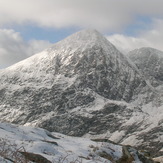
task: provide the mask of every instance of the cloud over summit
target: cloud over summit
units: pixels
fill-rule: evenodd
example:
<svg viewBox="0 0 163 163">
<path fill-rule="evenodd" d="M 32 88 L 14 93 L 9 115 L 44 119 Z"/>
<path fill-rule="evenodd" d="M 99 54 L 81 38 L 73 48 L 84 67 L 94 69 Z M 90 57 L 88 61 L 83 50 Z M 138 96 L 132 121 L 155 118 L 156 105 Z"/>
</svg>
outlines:
<svg viewBox="0 0 163 163">
<path fill-rule="evenodd" d="M 8 66 L 33 54 L 47 47 L 51 44 L 49 41 L 35 39 L 32 35 L 35 31 L 31 32 L 28 38 L 29 41 L 25 41 L 20 32 L 15 32 L 14 27 L 19 26 L 26 28 L 35 27 L 43 29 L 55 29 L 62 30 L 63 34 L 65 29 L 73 29 L 74 27 L 78 29 L 87 28 L 92 28 L 101 32 L 107 36 L 107 38 L 121 50 L 125 52 L 144 46 L 149 46 L 163 50 L 162 44 L 163 40 L 163 12 L 162 8 L 163 4 L 163 0 L 11 0 L 0 0 L 0 68 Z"/>
</svg>

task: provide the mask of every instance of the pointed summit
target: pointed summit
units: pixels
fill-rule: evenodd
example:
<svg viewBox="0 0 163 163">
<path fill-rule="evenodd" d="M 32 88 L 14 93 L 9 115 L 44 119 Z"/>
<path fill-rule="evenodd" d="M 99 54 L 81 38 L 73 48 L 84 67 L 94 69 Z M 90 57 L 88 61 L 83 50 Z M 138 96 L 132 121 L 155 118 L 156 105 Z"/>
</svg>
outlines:
<svg viewBox="0 0 163 163">
<path fill-rule="evenodd" d="M 50 48 L 23 61 L 8 68 L 1 73 L 0 74 L 1 79 L 0 81 L 4 83 L 5 82 L 14 83 L 13 79 L 17 79 L 20 83 L 26 83 L 33 86 L 38 84 L 43 86 L 46 85 L 50 87 L 56 83 L 54 82 L 63 81 L 59 78 L 62 76 L 67 77 L 74 81 L 70 84 L 76 84 L 83 89 L 88 88 L 107 98 L 115 100 L 121 100 L 130 101 L 134 95 L 134 89 L 137 89 L 137 87 L 142 87 L 143 82 L 144 82 L 142 78 L 135 67 L 132 66 L 125 56 L 121 53 L 103 36 L 95 30 L 83 30 L 72 35 L 57 43 Z M 69 85 L 68 80 L 64 86 Z M 116 79 L 120 77 L 120 81 Z M 134 87 L 132 86 L 134 83 Z"/>
<path fill-rule="evenodd" d="M 93 41 L 91 42 L 101 39 L 103 39 L 104 36 L 97 31 L 98 30 L 92 29 L 85 29 L 87 30 L 82 30 L 73 34 L 69 36 L 65 39 L 63 39 L 70 42 L 74 40 L 75 41 L 83 41 L 81 40 L 86 41 Z"/>
<path fill-rule="evenodd" d="M 27 73 L 33 71 L 33 72 L 37 72 L 37 76 L 40 72 L 52 70 L 57 71 L 55 70 L 59 68 L 66 72 L 67 68 L 68 67 L 69 67 L 69 71 L 74 71 L 75 64 L 79 64 L 79 63 L 84 56 L 90 57 L 91 56 L 93 51 L 97 51 L 100 50 L 104 52 L 105 53 L 100 53 L 96 54 L 96 60 L 100 59 L 102 56 L 100 55 L 105 55 L 105 59 L 106 61 L 110 59 L 110 57 L 115 59 L 118 58 L 125 58 L 106 38 L 97 31 L 95 30 L 87 29 L 89 30 L 83 30 L 69 36 L 63 40 L 55 44 L 50 48 L 49 48 L 44 51 L 22 61 L 6 69 L 8 70 L 15 71 L 19 73 L 20 71 L 23 72 Z"/>
<path fill-rule="evenodd" d="M 64 46 L 64 49 L 70 49 L 70 48 L 74 50 L 77 49 L 81 49 L 79 50 L 83 51 L 87 48 L 93 47 L 94 45 L 99 46 L 106 49 L 106 50 L 109 50 L 108 47 L 110 48 L 114 48 L 116 49 L 105 37 L 96 30 L 90 29 L 86 29 L 88 30 L 83 30 L 69 36 L 63 40 L 57 43 L 53 46 L 52 45 L 51 50 L 55 50 L 62 49 Z M 106 48 L 107 46 L 107 49 Z"/>
<path fill-rule="evenodd" d="M 86 30 L 82 30 L 73 34 L 67 38 L 74 37 L 75 39 L 75 36 L 77 40 L 77 38 L 80 39 L 87 39 L 88 40 L 90 38 L 103 37 L 97 30 L 93 29 L 84 29 Z"/>
</svg>

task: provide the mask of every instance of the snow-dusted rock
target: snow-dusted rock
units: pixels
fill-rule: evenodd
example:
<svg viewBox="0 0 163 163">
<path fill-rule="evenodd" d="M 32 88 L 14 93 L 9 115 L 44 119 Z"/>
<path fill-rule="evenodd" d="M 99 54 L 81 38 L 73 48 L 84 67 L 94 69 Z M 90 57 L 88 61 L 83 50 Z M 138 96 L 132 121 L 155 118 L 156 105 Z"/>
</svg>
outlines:
<svg viewBox="0 0 163 163">
<path fill-rule="evenodd" d="M 0 116 L 1 120 L 27 125 L 39 126 L 51 131 L 55 131 L 69 135 L 82 136 L 89 137 L 97 135 L 109 138 L 114 141 L 141 147 L 144 143 L 146 148 L 155 148 L 153 154 L 158 154 L 162 147 L 163 142 L 162 137 L 158 136 L 162 134 L 162 117 L 163 113 L 162 104 L 162 96 L 158 96 L 158 92 L 146 79 L 135 65 L 100 34 L 96 31 L 92 30 L 85 30 L 77 33 L 56 44 L 52 47 L 44 51 L 14 65 L 6 69 L 0 71 Z M 155 137 L 147 135 L 149 134 L 154 133 Z M 156 118 L 152 115 L 156 112 Z"/>
<path fill-rule="evenodd" d="M 146 79 L 148 79 L 154 88 L 155 87 L 159 87 L 158 89 L 159 91 L 160 87 L 161 87 L 163 92 L 163 84 L 163 52 L 156 49 L 151 48 L 147 47 L 146 48 L 144 47 L 145 48 L 136 49 L 130 52 L 129 52 L 128 56 L 136 65 L 141 72 L 145 75 Z"/>
<path fill-rule="evenodd" d="M 142 163 L 142 159 L 149 163 L 155 163 L 149 158 L 145 157 L 143 153 L 138 151 L 132 147 L 124 146 L 101 140 L 91 140 L 86 138 L 82 138 L 72 137 L 57 133 L 53 132 L 51 133 L 46 130 L 40 128 L 36 128 L 21 126 L 17 126 L 5 123 L 0 123 L 0 162 L 5 162 L 9 163 L 16 162 L 25 162 L 29 161 L 37 163 L 68 163 L 72 162 L 77 163 L 83 162 L 81 163 L 110 163 L 117 162 L 121 163 L 131 161 L 138 163 Z"/>
</svg>

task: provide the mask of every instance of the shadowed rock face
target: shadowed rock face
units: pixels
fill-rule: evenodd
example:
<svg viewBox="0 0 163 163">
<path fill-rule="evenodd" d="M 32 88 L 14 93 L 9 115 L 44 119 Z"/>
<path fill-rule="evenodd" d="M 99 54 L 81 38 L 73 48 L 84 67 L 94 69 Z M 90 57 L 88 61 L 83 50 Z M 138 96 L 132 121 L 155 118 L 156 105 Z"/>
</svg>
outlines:
<svg viewBox="0 0 163 163">
<path fill-rule="evenodd" d="M 51 131 L 57 131 L 68 135 L 83 136 L 90 132 L 96 134 L 107 134 L 108 139 L 114 135 L 117 137 L 114 141 L 122 142 L 134 134 L 136 140 L 141 130 L 141 134 L 151 122 L 148 122 L 151 116 L 142 110 L 143 105 L 153 102 L 154 106 L 161 106 L 162 98 L 158 103 L 156 99 L 157 95 L 153 87 L 148 84 L 137 67 L 115 48 L 115 47 L 96 31 L 86 30 L 77 33 L 56 44 L 52 47 L 46 50 L 12 66 L 4 70 L 0 71 L 0 117 L 2 120 L 20 124 L 40 126 Z M 118 132 L 119 136 L 114 134 Z"/>
</svg>

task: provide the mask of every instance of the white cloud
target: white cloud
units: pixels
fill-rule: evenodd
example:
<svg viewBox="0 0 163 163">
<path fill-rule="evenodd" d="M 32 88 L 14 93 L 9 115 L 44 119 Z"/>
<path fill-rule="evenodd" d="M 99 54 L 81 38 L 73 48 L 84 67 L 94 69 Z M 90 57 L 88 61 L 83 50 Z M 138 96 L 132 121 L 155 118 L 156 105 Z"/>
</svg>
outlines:
<svg viewBox="0 0 163 163">
<path fill-rule="evenodd" d="M 136 17 L 142 15 L 154 17 L 163 17 L 163 9 L 162 11 L 163 1 L 161 0 L 117 0 L 11 0 L 0 0 L 0 25 L 3 26 L 7 24 L 18 23 L 16 24 L 31 23 L 35 23 L 40 26 L 55 27 L 59 28 L 64 27 L 76 26 L 90 28 L 95 28 L 98 30 L 116 31 L 121 29 L 131 23 L 134 22 Z"/>
<path fill-rule="evenodd" d="M 14 31 L 15 30 L 0 29 L 0 68 L 3 68 L 13 64 L 34 54 L 44 49 L 50 45 L 51 45 L 48 41 L 34 40 L 27 42 L 24 40 L 22 38 L 19 33 Z"/>
<path fill-rule="evenodd" d="M 146 30 L 139 31 L 139 32 L 138 36 L 134 37 L 127 36 L 120 34 L 114 34 L 110 36 L 107 36 L 107 39 L 115 45 L 118 49 L 124 53 L 128 53 L 127 52 L 137 48 L 146 47 L 152 47 L 163 51 L 163 45 L 162 47 L 163 37 L 163 20 L 157 19 L 155 20 L 153 20 L 153 22 L 152 29 L 146 31 Z"/>
<path fill-rule="evenodd" d="M 131 37 L 120 34 L 113 34 L 115 35 L 107 36 L 107 39 L 113 44 L 122 52 L 125 54 L 130 51 L 137 48 L 144 47 L 150 47 L 151 45 L 149 41 L 144 38 Z"/>
</svg>

